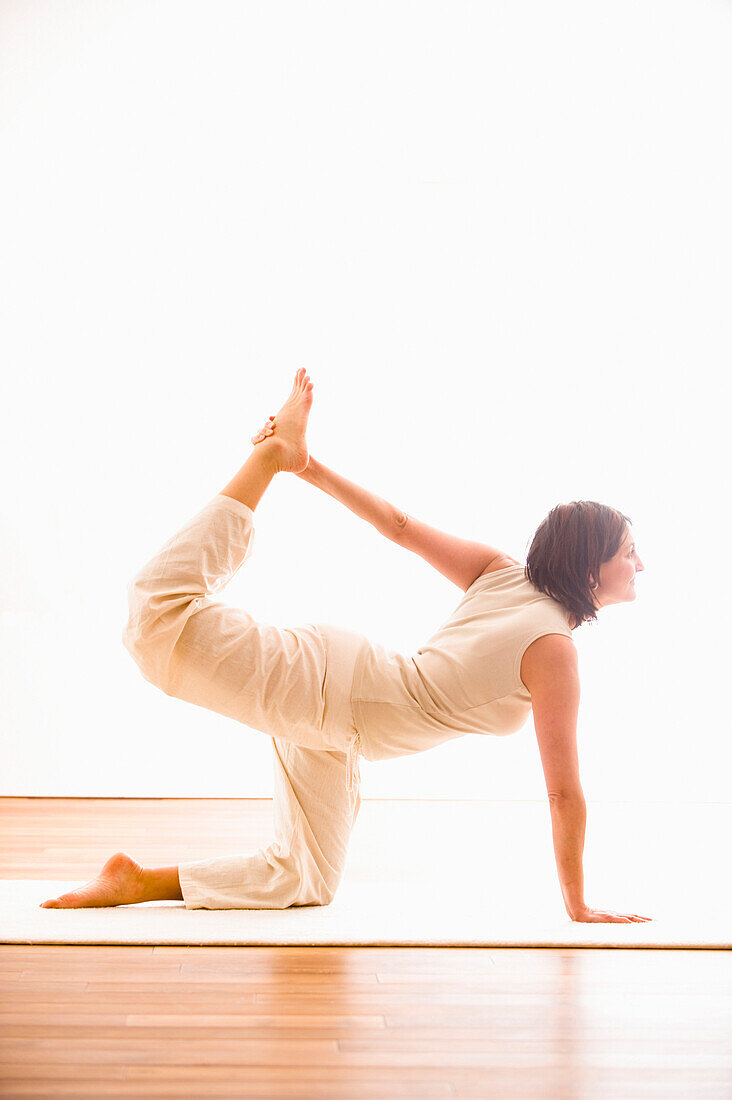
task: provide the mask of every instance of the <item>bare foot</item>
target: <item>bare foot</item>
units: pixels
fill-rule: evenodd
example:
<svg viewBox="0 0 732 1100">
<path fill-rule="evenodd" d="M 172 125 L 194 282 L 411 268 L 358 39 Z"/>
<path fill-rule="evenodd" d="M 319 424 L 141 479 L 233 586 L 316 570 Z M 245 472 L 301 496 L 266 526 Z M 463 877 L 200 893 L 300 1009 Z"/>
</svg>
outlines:
<svg viewBox="0 0 732 1100">
<path fill-rule="evenodd" d="M 309 460 L 306 438 L 307 423 L 313 398 L 312 392 L 313 386 L 304 368 L 300 368 L 295 375 L 292 392 L 275 417 L 270 417 L 264 428 L 250 439 L 256 445 L 260 445 L 262 450 L 272 454 L 278 471 L 286 471 L 298 473 L 307 467 Z"/>
<path fill-rule="evenodd" d="M 82 887 L 45 902 L 39 907 L 52 908 L 102 907 L 136 903 L 144 900 L 143 867 L 125 853 L 119 852 L 112 856 L 103 866 L 98 876 Z"/>
</svg>

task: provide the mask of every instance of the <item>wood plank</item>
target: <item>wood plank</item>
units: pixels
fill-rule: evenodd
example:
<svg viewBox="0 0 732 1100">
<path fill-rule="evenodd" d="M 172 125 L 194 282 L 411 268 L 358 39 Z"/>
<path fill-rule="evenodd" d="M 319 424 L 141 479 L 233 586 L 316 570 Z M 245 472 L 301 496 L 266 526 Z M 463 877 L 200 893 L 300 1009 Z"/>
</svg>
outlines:
<svg viewBox="0 0 732 1100">
<path fill-rule="evenodd" d="M 325 1080 L 306 1086 L 300 1080 L 274 1081 L 252 1076 L 248 1069 L 241 1079 L 236 1079 L 236 1070 L 228 1069 L 230 1080 L 218 1082 L 196 1076 L 190 1080 L 174 1084 L 164 1081 L 132 1084 L 128 1081 L 105 1080 L 80 1082 L 67 1082 L 50 1084 L 42 1079 L 14 1081 L 13 1096 L 46 1097 L 50 1100 L 56 1096 L 89 1097 L 99 1100 L 100 1096 L 129 1098 L 133 1086 L 135 1100 L 163 1097 L 167 1100 L 190 1100 L 191 1096 L 211 1098 L 218 1097 L 234 1100 L 289 1100 L 379 1100 L 386 1095 L 391 1100 L 443 1100 L 454 1097 L 455 1093 L 449 1083 L 435 1083 L 432 1079 L 415 1077 L 403 1084 L 381 1081 L 372 1081 L 346 1085 Z"/>
</svg>

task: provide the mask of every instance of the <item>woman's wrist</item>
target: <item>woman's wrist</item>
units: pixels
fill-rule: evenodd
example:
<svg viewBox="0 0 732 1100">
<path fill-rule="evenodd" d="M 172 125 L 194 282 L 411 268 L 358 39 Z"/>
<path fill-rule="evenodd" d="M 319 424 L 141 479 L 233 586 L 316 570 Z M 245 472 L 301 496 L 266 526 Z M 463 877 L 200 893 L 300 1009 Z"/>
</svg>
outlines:
<svg viewBox="0 0 732 1100">
<path fill-rule="evenodd" d="M 317 472 L 319 465 L 315 459 L 310 455 L 308 464 L 304 470 L 298 472 L 296 476 L 297 476 L 312 484 L 316 484 Z"/>
<path fill-rule="evenodd" d="M 574 904 L 571 906 L 566 906 L 568 915 L 569 915 L 570 919 L 575 920 L 587 910 L 587 905 L 583 902 L 578 904 Z"/>
</svg>

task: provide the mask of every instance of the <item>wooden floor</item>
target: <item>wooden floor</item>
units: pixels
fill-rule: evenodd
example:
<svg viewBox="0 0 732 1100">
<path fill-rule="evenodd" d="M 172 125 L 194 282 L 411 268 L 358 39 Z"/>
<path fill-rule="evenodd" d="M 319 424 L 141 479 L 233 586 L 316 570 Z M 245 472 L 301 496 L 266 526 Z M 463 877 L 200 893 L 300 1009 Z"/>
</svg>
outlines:
<svg viewBox="0 0 732 1100">
<path fill-rule="evenodd" d="M 693 950 L 268 947 L 97 947 L 0 945 L 0 1097 L 105 1097 L 358 1098 L 586 1100 L 663 1098 L 729 1100 L 732 1095 L 732 960 L 729 951 Z M 212 800 L 116 800 L 0 798 L 1 878 L 88 879 L 112 851 L 126 850 L 147 865 L 168 863 L 173 848 L 181 861 L 229 851 L 244 828 L 252 849 L 269 841 L 271 828 L 270 800 L 215 800 L 217 828 L 211 829 Z"/>
</svg>

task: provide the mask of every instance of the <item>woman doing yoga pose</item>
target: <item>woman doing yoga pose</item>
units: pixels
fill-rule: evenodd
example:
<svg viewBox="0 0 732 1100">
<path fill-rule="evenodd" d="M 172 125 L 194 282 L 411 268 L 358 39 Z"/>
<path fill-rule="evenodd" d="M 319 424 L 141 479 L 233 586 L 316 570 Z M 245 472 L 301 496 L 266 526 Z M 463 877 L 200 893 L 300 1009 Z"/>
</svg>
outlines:
<svg viewBox="0 0 732 1100">
<path fill-rule="evenodd" d="M 47 908 L 116 906 L 166 899 L 184 900 L 186 908 L 277 908 L 329 904 L 343 875 L 349 838 L 361 805 L 358 755 L 372 761 L 418 752 L 469 733 L 504 735 L 519 730 L 532 710 L 551 809 L 553 839 L 562 894 L 570 919 L 582 922 L 633 922 L 651 918 L 592 908 L 585 903 L 582 864 L 586 810 L 580 782 L 576 732 L 579 702 L 578 661 L 571 631 L 605 606 L 635 599 L 635 574 L 642 569 L 627 517 L 607 506 L 584 500 L 556 506 L 537 529 L 525 566 L 495 548 L 439 532 L 310 459 L 305 438 L 313 387 L 304 369 L 299 369 L 287 401 L 252 440 L 255 448 L 233 480 L 161 548 L 128 585 L 130 615 L 121 638 L 145 678 L 166 694 L 215 711 L 273 738 L 275 841 L 257 852 L 146 869 L 124 852 L 115 853 L 88 884 L 42 904 Z M 255 509 L 276 472 L 292 472 L 336 498 L 396 543 L 418 554 L 464 591 L 454 613 L 414 655 L 392 651 L 353 631 L 321 622 L 290 629 L 259 622 L 246 611 L 209 598 L 231 580 L 252 551 Z"/>
</svg>

